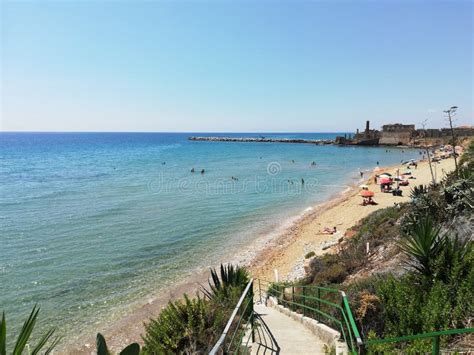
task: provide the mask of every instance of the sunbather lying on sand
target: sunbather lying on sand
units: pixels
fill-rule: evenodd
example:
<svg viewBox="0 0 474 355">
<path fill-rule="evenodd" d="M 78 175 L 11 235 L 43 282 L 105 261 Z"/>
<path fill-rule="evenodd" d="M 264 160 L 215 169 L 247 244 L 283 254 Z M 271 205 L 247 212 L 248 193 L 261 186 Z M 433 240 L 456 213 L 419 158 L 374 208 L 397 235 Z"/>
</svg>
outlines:
<svg viewBox="0 0 474 355">
<path fill-rule="evenodd" d="M 320 232 L 320 233 L 325 234 L 333 234 L 337 232 L 337 231 L 336 227 L 333 227 L 332 229 L 328 227 L 326 227 L 321 231 Z"/>
</svg>

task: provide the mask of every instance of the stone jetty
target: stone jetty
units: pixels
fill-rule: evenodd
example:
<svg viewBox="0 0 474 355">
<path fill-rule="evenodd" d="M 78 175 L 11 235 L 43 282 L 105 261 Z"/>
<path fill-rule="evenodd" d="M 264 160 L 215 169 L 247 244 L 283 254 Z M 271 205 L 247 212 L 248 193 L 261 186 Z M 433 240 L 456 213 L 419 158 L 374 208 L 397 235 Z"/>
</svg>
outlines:
<svg viewBox="0 0 474 355">
<path fill-rule="evenodd" d="M 329 144 L 333 144 L 335 140 L 325 139 L 321 140 L 311 139 L 301 139 L 297 138 L 293 139 L 289 138 L 277 138 L 255 137 L 209 137 L 201 136 L 203 137 L 196 136 L 188 137 L 188 140 L 195 141 L 201 141 L 224 142 L 239 142 L 262 143 L 282 143 L 305 144 L 314 144 L 318 145 Z"/>
</svg>

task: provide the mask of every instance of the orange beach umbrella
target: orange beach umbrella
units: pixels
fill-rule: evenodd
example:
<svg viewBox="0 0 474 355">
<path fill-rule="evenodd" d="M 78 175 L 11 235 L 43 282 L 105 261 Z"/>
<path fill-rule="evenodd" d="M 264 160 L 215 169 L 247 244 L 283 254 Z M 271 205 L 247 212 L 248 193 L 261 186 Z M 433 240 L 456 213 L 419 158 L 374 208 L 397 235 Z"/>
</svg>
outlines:
<svg viewBox="0 0 474 355">
<path fill-rule="evenodd" d="M 374 192 L 372 191 L 366 190 L 362 190 L 360 194 L 363 197 L 372 197 L 374 196 Z"/>
</svg>

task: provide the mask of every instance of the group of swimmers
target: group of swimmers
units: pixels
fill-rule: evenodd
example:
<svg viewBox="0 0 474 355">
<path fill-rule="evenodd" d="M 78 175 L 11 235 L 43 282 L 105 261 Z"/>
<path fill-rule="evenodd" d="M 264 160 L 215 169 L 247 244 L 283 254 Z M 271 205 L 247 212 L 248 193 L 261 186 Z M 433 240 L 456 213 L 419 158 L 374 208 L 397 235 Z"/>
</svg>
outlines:
<svg viewBox="0 0 474 355">
<path fill-rule="evenodd" d="M 237 181 L 239 180 L 237 177 L 231 176 L 231 178 L 233 181 Z M 312 161 L 311 164 L 311 166 L 316 166 L 316 162 L 314 161 Z M 195 168 L 193 167 L 190 171 L 191 173 L 195 173 Z M 303 186 L 305 182 L 303 178 L 301 178 L 301 183 Z M 203 174 L 205 174 L 205 169 L 203 168 L 200 173 Z M 292 184 L 293 184 L 293 181 L 289 180 L 287 181 Z M 166 163 L 167 162 L 162 162 L 162 165 L 165 165 Z M 293 163 L 296 161 L 292 160 L 290 161 Z M 262 157 L 259 158 L 262 159 Z"/>
<path fill-rule="evenodd" d="M 291 180 L 289 179 L 286 181 L 292 185 L 295 183 Z M 301 184 L 304 185 L 305 184 L 305 180 L 302 178 L 301 179 Z"/>
<path fill-rule="evenodd" d="M 205 173 L 205 169 L 202 169 L 201 172 L 201 174 L 204 174 Z M 195 171 L 195 170 L 193 167 L 191 170 L 191 173 L 194 173 Z"/>
</svg>

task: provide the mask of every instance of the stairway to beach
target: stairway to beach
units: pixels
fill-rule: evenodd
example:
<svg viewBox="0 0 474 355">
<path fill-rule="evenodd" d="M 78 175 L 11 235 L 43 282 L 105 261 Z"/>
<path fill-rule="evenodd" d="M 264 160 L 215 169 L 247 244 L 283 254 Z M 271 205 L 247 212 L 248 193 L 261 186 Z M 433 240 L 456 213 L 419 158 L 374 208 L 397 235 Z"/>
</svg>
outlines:
<svg viewBox="0 0 474 355">
<path fill-rule="evenodd" d="M 267 307 L 261 304 L 256 304 L 254 308 L 259 325 L 255 333 L 255 341 L 252 345 L 252 354 L 324 354 L 324 342 L 306 327 L 301 323 L 271 307 Z"/>
</svg>

